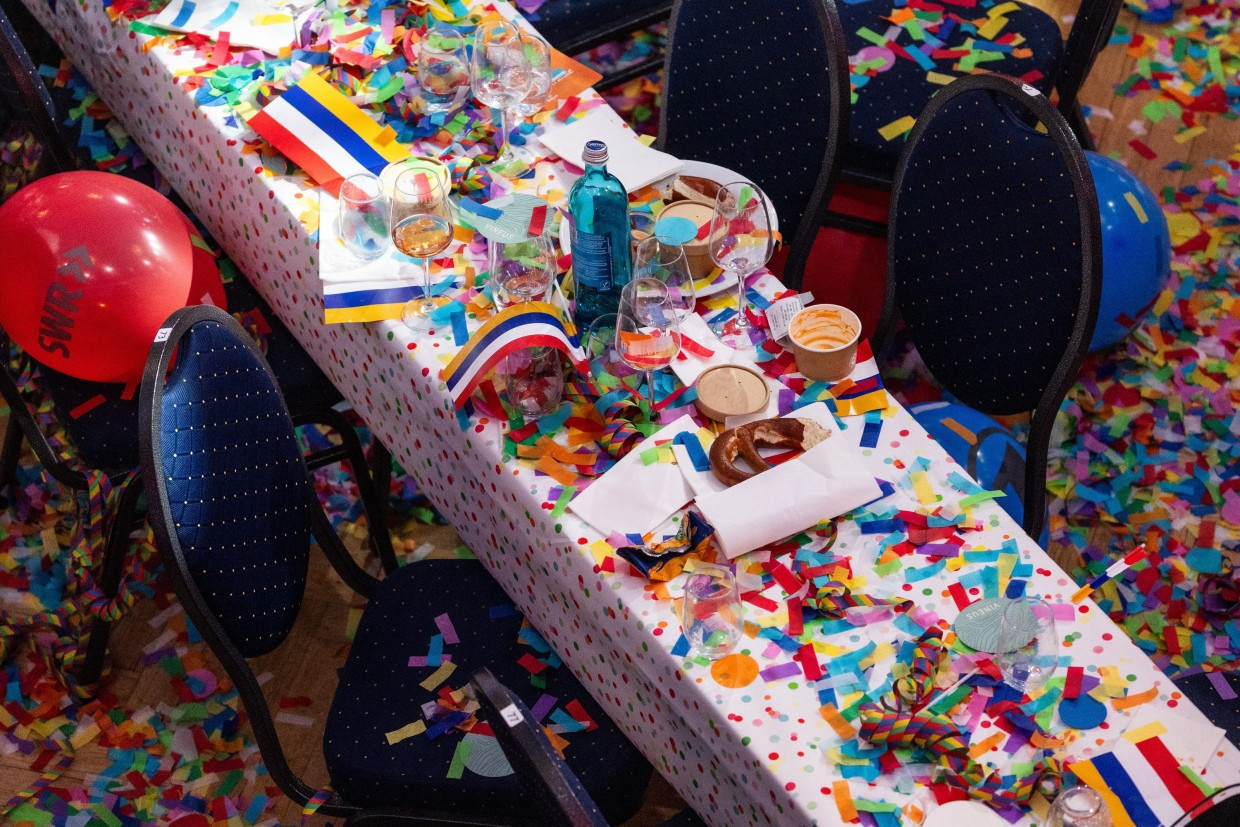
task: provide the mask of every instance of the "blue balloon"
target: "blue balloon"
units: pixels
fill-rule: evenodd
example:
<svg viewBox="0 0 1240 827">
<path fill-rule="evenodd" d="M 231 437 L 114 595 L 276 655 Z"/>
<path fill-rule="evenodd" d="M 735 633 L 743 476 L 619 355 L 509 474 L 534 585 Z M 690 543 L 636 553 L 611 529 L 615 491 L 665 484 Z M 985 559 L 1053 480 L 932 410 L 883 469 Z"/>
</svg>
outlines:
<svg viewBox="0 0 1240 827">
<path fill-rule="evenodd" d="M 1169 270 L 1171 250 L 1169 230 L 1162 208 L 1152 191 L 1126 167 L 1116 161 L 1088 150 L 1086 154 L 1096 190 L 1101 221 L 1103 280 L 1097 324 L 1089 346 L 1091 351 L 1111 346 L 1124 339 L 1138 324 L 1164 288 Z"/>
<path fill-rule="evenodd" d="M 1008 429 L 992 418 L 960 403 L 945 401 L 918 403 L 909 407 L 909 412 L 962 468 L 986 490 L 1000 490 L 1006 494 L 996 502 L 1019 524 L 1023 524 L 1024 510 L 1025 448 Z M 1049 538 L 1049 525 L 1047 520 L 1038 542 L 1045 549 Z"/>
</svg>

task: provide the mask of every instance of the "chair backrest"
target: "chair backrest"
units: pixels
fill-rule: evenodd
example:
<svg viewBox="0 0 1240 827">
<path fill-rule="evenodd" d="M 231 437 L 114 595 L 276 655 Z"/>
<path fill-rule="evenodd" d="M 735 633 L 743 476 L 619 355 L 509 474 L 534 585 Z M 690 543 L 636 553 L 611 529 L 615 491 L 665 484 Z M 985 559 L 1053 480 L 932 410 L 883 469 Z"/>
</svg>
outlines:
<svg viewBox="0 0 1240 827">
<path fill-rule="evenodd" d="M 1083 358 L 1096 321 L 1101 279 L 1100 223 L 1095 191 L 1084 154 L 1061 115 L 1040 93 L 1014 79 L 994 74 L 959 78 L 937 95 L 919 117 L 900 160 L 890 209 L 886 316 L 897 307 L 920 356 L 935 378 L 964 403 L 992 416 L 1057 409 Z M 1046 131 L 1028 126 L 1036 120 Z"/>
<path fill-rule="evenodd" d="M 63 172 L 77 169 L 78 165 L 73 144 L 60 128 L 52 99 L 26 49 L 4 11 L 0 8 L 0 100 L 26 121 L 44 149 L 44 156 L 49 172 Z"/>
<path fill-rule="evenodd" d="M 470 680 L 482 713 L 510 764 L 542 801 L 543 809 L 549 823 L 574 827 L 607 827 L 607 822 L 579 780 L 566 763 L 556 752 L 527 706 L 486 668 L 481 668 Z"/>
<path fill-rule="evenodd" d="M 149 356 L 141 387 L 139 408 L 143 475 L 147 484 L 149 519 L 184 606 L 206 637 L 217 637 L 247 658 L 267 653 L 284 641 L 299 611 L 307 576 L 315 496 L 292 423 L 275 378 L 251 337 L 225 312 L 209 305 L 177 310 L 164 325 Z"/>
<path fill-rule="evenodd" d="M 1084 153 L 1061 113 L 1034 88 L 1001 74 L 959 78 L 934 97 L 918 119 L 897 167 L 889 216 L 888 275 L 881 329 L 890 329 L 896 307 L 923 362 L 938 381 L 965 404 L 991 416 L 1032 412 L 1026 454 L 1022 528 L 1032 537 L 1039 538 L 1045 521 L 1047 453 L 1054 419 L 1088 349 L 1098 312 L 1102 273 L 1100 220 L 1096 193 Z"/>
<path fill-rule="evenodd" d="M 1076 107 L 1076 98 L 1098 54 L 1108 43 L 1123 0 L 1082 0 L 1066 41 L 1055 83 L 1059 109 L 1067 118 Z"/>
<path fill-rule="evenodd" d="M 734 0 L 678 0 L 673 8 L 664 65 L 658 146 L 679 157 L 722 165 L 756 182 L 771 199 L 789 252 L 782 279 L 791 287 L 797 287 L 839 173 L 839 146 L 848 129 L 848 66 L 842 28 L 833 0 L 783 0 L 778 3 L 738 2 Z"/>
</svg>

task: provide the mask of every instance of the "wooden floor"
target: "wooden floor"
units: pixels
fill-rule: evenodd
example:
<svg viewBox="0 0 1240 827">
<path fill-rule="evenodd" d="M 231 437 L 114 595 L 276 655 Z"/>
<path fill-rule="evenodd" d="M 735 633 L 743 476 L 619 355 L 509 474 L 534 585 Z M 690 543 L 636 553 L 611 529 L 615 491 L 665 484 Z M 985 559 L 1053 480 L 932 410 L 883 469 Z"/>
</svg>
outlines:
<svg viewBox="0 0 1240 827">
<path fill-rule="evenodd" d="M 270 698 L 303 695 L 313 699 L 311 707 L 297 711 L 314 720 L 311 726 L 281 724 L 293 766 L 312 784 L 326 783 L 320 747 L 327 700 L 333 692 L 335 668 L 342 662 L 347 643 L 345 633 L 351 606 L 350 593 L 316 556 L 307 600 L 293 638 L 278 652 L 262 660 L 257 671 L 283 676 L 267 685 Z M 1146 122 L 1140 110 L 1149 97 L 1117 98 L 1112 87 L 1135 71 L 1135 62 L 1120 45 L 1103 51 L 1080 97 L 1084 103 L 1109 112 L 1111 117 L 1095 116 L 1091 122 L 1101 153 L 1116 151 L 1155 192 L 1164 186 L 1179 186 L 1201 175 L 1201 162 L 1210 157 L 1227 157 L 1236 151 L 1234 125 L 1218 120 L 1201 136 L 1183 145 L 1174 141 L 1175 123 L 1172 119 L 1153 125 L 1141 139 L 1159 155 L 1147 162 L 1127 147 L 1134 135 L 1127 126 L 1134 121 Z M 160 632 L 166 620 L 152 602 L 146 600 L 118 625 L 113 635 L 107 688 L 122 709 L 137 710 L 165 703 L 175 707 L 179 702 L 164 671 L 156 666 L 142 667 L 142 652 Z M 630 825 L 657 824 L 684 805 L 663 781 L 656 779 L 642 812 Z M 39 774 L 27 770 L 29 759 L 19 756 L 0 757 L 0 803 L 37 779 Z M 94 744 L 84 746 L 58 786 L 77 778 L 84 786 L 110 763 L 103 749 Z M 407 537 L 411 548 L 432 543 L 435 555 L 451 556 L 460 542 L 450 528 L 421 527 Z M 301 810 L 284 799 L 270 813 L 283 824 L 297 824 L 301 818 Z M 1164 26 L 1141 24 L 1126 10 L 1120 17 L 1120 25 L 1157 35 Z M 1177 158 L 1194 164 L 1196 172 L 1167 172 L 1162 166 Z M 223 672 L 201 644 L 192 650 L 216 675 Z M 1076 555 L 1072 549 L 1060 548 L 1052 551 L 1062 563 L 1071 566 Z M 310 823 L 323 824 L 327 820 L 316 816 Z"/>
</svg>

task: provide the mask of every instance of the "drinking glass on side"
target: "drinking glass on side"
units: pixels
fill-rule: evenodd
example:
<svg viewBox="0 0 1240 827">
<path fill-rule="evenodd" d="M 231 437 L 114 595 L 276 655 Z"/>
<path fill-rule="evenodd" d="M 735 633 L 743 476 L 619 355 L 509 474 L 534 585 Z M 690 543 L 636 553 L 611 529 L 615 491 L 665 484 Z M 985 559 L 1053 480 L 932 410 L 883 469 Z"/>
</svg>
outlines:
<svg viewBox="0 0 1240 827">
<path fill-rule="evenodd" d="M 551 297 L 557 270 L 557 263 L 551 240 L 546 234 L 511 242 L 488 240 L 488 253 L 490 280 L 495 301 L 501 309 L 519 303 L 531 301 L 547 301 Z"/>
<path fill-rule="evenodd" d="M 739 591 L 732 571 L 724 566 L 699 563 L 687 576 L 681 608 L 682 629 L 693 653 L 715 660 L 731 652 L 741 638 L 743 620 Z"/>
<path fill-rule="evenodd" d="M 412 330 L 425 330 L 432 326 L 431 314 L 449 300 L 445 297 L 432 297 L 429 259 L 446 249 L 452 242 L 454 230 L 447 193 L 441 180 L 421 170 L 410 170 L 400 174 L 395 183 L 391 207 L 391 232 L 393 244 L 400 252 L 417 260 L 420 270 L 423 295 L 406 303 L 402 313 L 402 319 Z"/>
<path fill-rule="evenodd" d="M 455 29 L 445 26 L 435 26 L 429 30 L 421 40 L 417 65 L 417 81 L 428 114 L 451 111 L 461 105 L 470 91 L 470 74 L 464 36 Z"/>
<path fill-rule="evenodd" d="M 371 260 L 381 257 L 387 250 L 390 239 L 389 210 L 379 177 L 367 171 L 347 177 L 340 188 L 339 209 L 337 224 L 338 233 L 348 251 L 358 259 Z"/>
<path fill-rule="evenodd" d="M 1111 827 L 1112 823 L 1110 812 L 1102 796 L 1095 790 L 1087 786 L 1079 784 L 1064 790 L 1057 796 L 1048 813 L 1047 827 Z"/>
<path fill-rule="evenodd" d="M 1017 690 L 1029 694 L 1043 687 L 1053 675 L 1058 662 L 1058 642 L 1052 605 L 1039 598 L 1026 596 L 1011 600 L 1005 608 L 1000 623 L 996 660 L 1005 682 Z"/>
</svg>

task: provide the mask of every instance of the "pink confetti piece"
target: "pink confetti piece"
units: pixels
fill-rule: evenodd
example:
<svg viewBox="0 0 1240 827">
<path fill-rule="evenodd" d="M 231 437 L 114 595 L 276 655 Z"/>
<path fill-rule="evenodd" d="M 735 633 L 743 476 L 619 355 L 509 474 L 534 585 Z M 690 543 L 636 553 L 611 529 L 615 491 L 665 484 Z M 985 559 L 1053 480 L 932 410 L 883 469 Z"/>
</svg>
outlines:
<svg viewBox="0 0 1240 827">
<path fill-rule="evenodd" d="M 1233 700 L 1237 698 L 1237 694 L 1226 679 L 1225 673 L 1220 672 L 1209 672 L 1207 677 L 1222 700 Z"/>
<path fill-rule="evenodd" d="M 407 665 L 410 667 L 424 667 L 428 665 L 428 656 L 422 655 L 410 657 Z M 444 654 L 439 657 L 439 662 L 451 662 L 453 657 L 449 654 Z"/>
<path fill-rule="evenodd" d="M 440 632 L 443 636 L 444 643 L 449 644 L 456 644 L 460 642 L 453 625 L 447 613 L 435 617 L 434 621 Z"/>
</svg>

